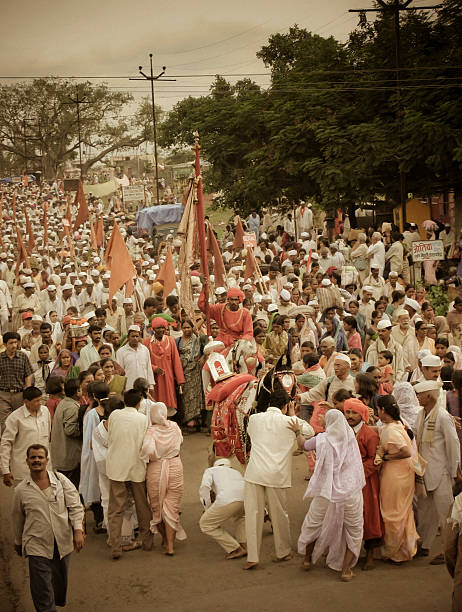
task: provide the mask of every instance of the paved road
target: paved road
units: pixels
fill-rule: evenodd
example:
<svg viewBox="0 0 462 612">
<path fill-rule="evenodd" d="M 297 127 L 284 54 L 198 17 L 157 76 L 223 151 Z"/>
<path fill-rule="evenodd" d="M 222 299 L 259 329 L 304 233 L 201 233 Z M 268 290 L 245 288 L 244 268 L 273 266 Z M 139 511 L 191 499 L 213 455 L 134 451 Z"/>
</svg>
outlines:
<svg viewBox="0 0 462 612">
<path fill-rule="evenodd" d="M 72 556 L 67 611 L 72 612 L 143 612 L 153 610 L 165 612 L 198 611 L 240 612 L 244 609 L 259 612 L 337 611 L 346 612 L 447 612 L 450 608 L 451 582 L 444 566 L 430 566 L 426 560 L 420 559 L 400 567 L 378 562 L 375 571 L 365 573 L 358 569 L 353 583 L 341 583 L 336 573 L 324 567 L 317 567 L 307 574 L 301 570 L 299 556 L 284 564 L 271 563 L 274 553 L 270 529 L 266 523 L 263 541 L 261 567 L 251 572 L 242 571 L 243 560 L 225 561 L 222 551 L 198 530 L 201 506 L 198 500 L 198 488 L 202 472 L 207 466 L 207 449 L 211 439 L 202 434 L 186 437 L 182 454 L 185 470 L 185 493 L 183 507 L 183 525 L 188 535 L 187 541 L 178 543 L 176 556 L 171 558 L 161 554 L 158 540 L 153 552 L 137 551 L 125 554 L 117 563 L 111 560 L 104 536 L 91 534 L 92 524 L 89 516 L 89 535 L 83 552 Z M 1 485 L 0 512 L 0 611 L 5 612 L 33 612 L 28 586 L 27 565 L 23 560 L 11 554 L 11 527 L 9 521 L 10 491 Z M 306 504 L 303 500 L 305 463 L 304 456 L 294 457 L 293 487 L 288 496 L 294 546 L 306 509 Z"/>
</svg>

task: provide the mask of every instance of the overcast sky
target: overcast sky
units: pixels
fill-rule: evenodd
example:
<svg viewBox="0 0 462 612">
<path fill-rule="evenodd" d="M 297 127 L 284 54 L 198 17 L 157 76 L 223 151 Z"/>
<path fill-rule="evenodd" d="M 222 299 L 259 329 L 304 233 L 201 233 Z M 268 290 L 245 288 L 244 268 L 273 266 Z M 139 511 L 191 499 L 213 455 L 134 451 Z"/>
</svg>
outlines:
<svg viewBox="0 0 462 612">
<path fill-rule="evenodd" d="M 137 76 L 138 65 L 148 68 L 148 52 L 155 53 L 155 70 L 167 65 L 167 75 L 188 75 L 266 72 L 265 66 L 254 56 L 271 34 L 286 31 L 295 23 L 315 33 L 344 41 L 359 19 L 357 14 L 348 13 L 348 9 L 370 6 L 373 0 L 218 0 L 178 1 L 152 0 L 78 0 L 74 2 L 51 0 L 2 2 L 2 24 L 0 40 L 0 76 Z M 157 102 L 166 109 L 185 96 L 206 94 L 213 77 L 179 77 L 175 83 L 157 83 Z M 120 79 L 105 79 L 111 87 L 133 92 L 137 97 L 148 93 L 147 84 Z M 263 85 L 269 84 L 269 77 L 255 75 L 250 77 Z M 427 5 L 429 0 L 414 0 L 416 4 Z"/>
</svg>

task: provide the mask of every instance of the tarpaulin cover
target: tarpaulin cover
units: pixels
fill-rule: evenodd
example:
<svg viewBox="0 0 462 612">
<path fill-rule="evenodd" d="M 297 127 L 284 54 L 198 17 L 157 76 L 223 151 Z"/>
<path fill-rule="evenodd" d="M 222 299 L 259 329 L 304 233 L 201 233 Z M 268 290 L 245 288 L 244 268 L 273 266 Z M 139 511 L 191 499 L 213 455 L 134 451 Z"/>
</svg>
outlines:
<svg viewBox="0 0 462 612">
<path fill-rule="evenodd" d="M 113 179 L 107 182 L 94 184 L 83 184 L 84 193 L 87 194 L 91 193 L 94 196 L 99 198 L 107 196 L 119 190 L 119 185 L 117 181 Z"/>
<path fill-rule="evenodd" d="M 172 223 L 180 223 L 184 209 L 182 203 L 175 203 L 177 204 L 160 205 L 146 208 L 139 211 L 136 216 L 137 227 L 140 229 L 145 229 L 151 234 L 153 226 L 155 226 Z"/>
</svg>

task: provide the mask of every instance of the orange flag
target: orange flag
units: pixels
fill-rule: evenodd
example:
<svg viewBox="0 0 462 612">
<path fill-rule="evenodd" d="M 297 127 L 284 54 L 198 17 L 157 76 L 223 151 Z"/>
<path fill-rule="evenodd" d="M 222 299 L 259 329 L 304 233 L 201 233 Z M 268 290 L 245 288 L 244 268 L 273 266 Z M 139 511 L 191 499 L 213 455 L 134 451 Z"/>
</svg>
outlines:
<svg viewBox="0 0 462 612">
<path fill-rule="evenodd" d="M 28 175 L 25 173 L 24 172 L 23 179 L 23 186 L 26 187 L 28 186 Z"/>
<path fill-rule="evenodd" d="M 74 202 L 74 205 L 79 205 L 79 207 L 76 219 L 74 223 L 74 231 L 81 225 L 89 218 L 89 214 L 88 207 L 83 189 L 83 185 L 82 180 L 79 180 L 78 188 Z"/>
<path fill-rule="evenodd" d="M 244 281 L 251 277 L 255 272 L 257 268 L 252 248 L 248 247 L 246 257 L 245 264 Z"/>
<path fill-rule="evenodd" d="M 68 196 L 67 205 L 66 214 L 66 218 L 69 222 L 69 225 L 73 224 L 72 223 L 71 212 L 70 201 Z"/>
<path fill-rule="evenodd" d="M 238 222 L 237 220 L 235 235 L 233 243 L 233 248 L 234 250 L 241 249 L 244 247 L 244 231 L 240 217 L 238 217 Z"/>
<path fill-rule="evenodd" d="M 166 257 L 156 277 L 156 282 L 161 282 L 163 285 L 163 290 L 164 304 L 167 296 L 176 288 L 176 276 L 173 262 L 172 253 L 169 245 Z"/>
<path fill-rule="evenodd" d="M 98 247 L 102 247 L 104 240 L 104 228 L 103 221 L 102 217 L 99 217 L 96 227 L 96 242 Z"/>
<path fill-rule="evenodd" d="M 136 270 L 121 233 L 118 225 L 115 220 L 111 236 L 109 241 L 110 245 L 109 256 L 106 250 L 106 257 L 110 257 L 112 264 L 112 258 L 117 262 L 117 266 L 111 266 L 111 275 L 109 285 L 109 292 L 108 301 L 110 305 L 114 294 L 126 284 L 126 296 L 128 297 L 132 294 L 134 289 L 133 278 L 136 274 Z"/>
<path fill-rule="evenodd" d="M 45 202 L 43 205 L 43 219 L 44 235 L 43 244 L 45 247 L 48 246 L 48 234 L 47 213 L 47 205 Z"/>
<path fill-rule="evenodd" d="M 108 269 L 111 270 L 112 262 L 112 248 L 113 244 L 114 230 L 113 230 L 109 239 L 106 246 L 106 250 L 104 256 L 104 258 L 107 264 Z"/>
<path fill-rule="evenodd" d="M 209 223 L 208 228 L 208 248 L 209 252 L 213 255 L 214 261 L 214 267 L 215 285 L 216 287 L 225 285 L 226 272 L 220 249 L 213 229 Z"/>
<path fill-rule="evenodd" d="M 3 222 L 3 203 L 4 195 L 2 190 L 0 198 L 0 226 L 2 226 Z"/>
<path fill-rule="evenodd" d="M 90 225 L 90 243 L 91 247 L 93 250 L 97 250 L 98 248 L 96 237 L 95 229 L 91 217 L 89 221 Z"/>
</svg>

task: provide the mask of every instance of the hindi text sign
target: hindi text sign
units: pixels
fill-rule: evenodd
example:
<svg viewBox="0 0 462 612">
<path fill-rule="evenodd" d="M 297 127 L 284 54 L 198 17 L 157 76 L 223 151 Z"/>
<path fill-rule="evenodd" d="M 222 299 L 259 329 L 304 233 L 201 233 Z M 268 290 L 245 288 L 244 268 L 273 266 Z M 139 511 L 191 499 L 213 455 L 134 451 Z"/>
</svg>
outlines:
<svg viewBox="0 0 462 612">
<path fill-rule="evenodd" d="M 413 262 L 419 262 L 425 260 L 443 260 L 445 256 L 444 255 L 444 251 L 443 242 L 440 240 L 434 240 L 432 241 L 418 241 L 412 242 L 412 254 Z"/>
<path fill-rule="evenodd" d="M 248 232 L 243 234 L 243 240 L 244 248 L 246 248 L 253 247 L 254 249 L 257 245 L 255 232 Z"/>
<path fill-rule="evenodd" d="M 144 186 L 142 185 L 131 185 L 122 187 L 123 194 L 123 198 L 124 202 L 139 201 L 144 201 L 145 197 Z"/>
</svg>

